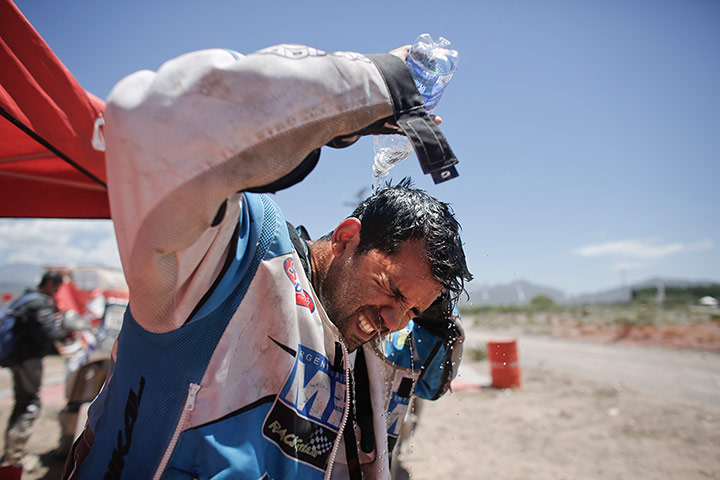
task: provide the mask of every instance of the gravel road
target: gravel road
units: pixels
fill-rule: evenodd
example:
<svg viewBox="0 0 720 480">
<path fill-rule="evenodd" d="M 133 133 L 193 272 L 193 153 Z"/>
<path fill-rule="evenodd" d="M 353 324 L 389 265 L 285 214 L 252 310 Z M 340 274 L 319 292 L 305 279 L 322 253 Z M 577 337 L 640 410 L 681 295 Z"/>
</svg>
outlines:
<svg viewBox="0 0 720 480">
<path fill-rule="evenodd" d="M 454 392 L 435 402 L 424 402 L 417 430 L 400 452 L 403 477 L 421 480 L 438 478 L 512 480 L 695 480 L 720 479 L 720 358 L 718 354 L 650 347 L 592 343 L 519 335 L 518 340 L 522 388 L 513 390 L 479 389 Z M 505 334 L 469 329 L 466 350 Z M 490 374 L 488 361 L 472 362 L 466 354 L 463 368 L 481 378 Z"/>
</svg>

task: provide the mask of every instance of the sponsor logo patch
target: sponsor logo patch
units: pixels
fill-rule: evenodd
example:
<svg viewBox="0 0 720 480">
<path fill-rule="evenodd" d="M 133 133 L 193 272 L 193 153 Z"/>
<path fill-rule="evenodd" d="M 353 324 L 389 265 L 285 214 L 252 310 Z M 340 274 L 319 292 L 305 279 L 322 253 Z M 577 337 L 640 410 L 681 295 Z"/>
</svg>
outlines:
<svg viewBox="0 0 720 480">
<path fill-rule="evenodd" d="M 282 389 L 264 422 L 263 429 L 264 437 L 279 447 L 285 455 L 320 470 L 325 470 L 335 441 L 339 434 L 340 424 L 343 418 L 346 388 L 344 373 L 332 370 L 330 361 L 323 355 L 309 348 L 299 345 L 294 365 Z"/>
<path fill-rule="evenodd" d="M 269 47 L 261 50 L 255 53 L 262 54 L 272 54 L 293 59 L 300 59 L 308 57 L 319 57 L 327 55 L 327 53 L 321 50 L 306 46 L 289 44 L 286 44 Z"/>
<path fill-rule="evenodd" d="M 388 435 L 394 437 L 398 436 L 406 413 L 408 408 L 410 398 L 401 396 L 393 390 L 388 407 Z"/>
<path fill-rule="evenodd" d="M 314 312 L 315 308 L 312 298 L 308 292 L 304 290 L 299 282 L 297 273 L 295 269 L 293 258 L 287 258 L 283 264 L 284 269 L 288 277 L 294 284 L 296 300 L 296 304 L 308 308 L 310 312 Z"/>
</svg>

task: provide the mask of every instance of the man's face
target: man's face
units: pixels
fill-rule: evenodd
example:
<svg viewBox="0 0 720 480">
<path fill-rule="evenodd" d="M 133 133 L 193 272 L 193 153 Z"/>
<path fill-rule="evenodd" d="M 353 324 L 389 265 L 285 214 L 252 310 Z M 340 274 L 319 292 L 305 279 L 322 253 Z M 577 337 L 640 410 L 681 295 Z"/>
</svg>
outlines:
<svg viewBox="0 0 720 480">
<path fill-rule="evenodd" d="M 350 351 L 376 337 L 404 328 L 412 318 L 416 317 L 431 305 L 441 292 L 441 285 L 432 275 L 430 267 L 424 256 L 423 242 L 408 241 L 403 243 L 395 254 L 389 255 L 374 249 L 359 255 L 353 250 L 335 261 L 329 270 L 323 289 L 322 301 L 326 311 L 345 339 Z"/>
<path fill-rule="evenodd" d="M 59 290 L 60 284 L 58 283 L 48 282 L 43 285 L 40 289 L 41 290 L 45 293 L 50 296 L 55 296 Z"/>
</svg>

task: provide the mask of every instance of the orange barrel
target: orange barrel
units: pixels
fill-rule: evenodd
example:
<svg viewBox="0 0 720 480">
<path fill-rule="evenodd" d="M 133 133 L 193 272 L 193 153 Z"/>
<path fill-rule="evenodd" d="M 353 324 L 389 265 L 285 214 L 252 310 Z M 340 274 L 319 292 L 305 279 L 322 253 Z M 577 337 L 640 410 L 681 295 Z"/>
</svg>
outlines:
<svg viewBox="0 0 720 480">
<path fill-rule="evenodd" d="M 517 388 L 521 387 L 521 380 L 518 356 L 517 343 L 515 339 L 498 339 L 488 341 L 487 353 L 491 369 L 492 387 L 497 388 Z"/>
</svg>

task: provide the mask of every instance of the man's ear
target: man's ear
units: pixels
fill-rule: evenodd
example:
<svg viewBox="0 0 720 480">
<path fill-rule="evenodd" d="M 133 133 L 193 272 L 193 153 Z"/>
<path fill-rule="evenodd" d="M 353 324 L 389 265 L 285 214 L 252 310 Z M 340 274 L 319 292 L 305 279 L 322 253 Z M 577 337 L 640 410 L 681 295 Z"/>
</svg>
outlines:
<svg viewBox="0 0 720 480">
<path fill-rule="evenodd" d="M 351 217 L 346 219 L 337 226 L 333 232 L 331 239 L 331 244 L 333 256 L 337 258 L 341 258 L 354 252 L 358 245 L 360 240 L 360 236 L 361 224 L 360 220 L 354 217 Z"/>
</svg>

